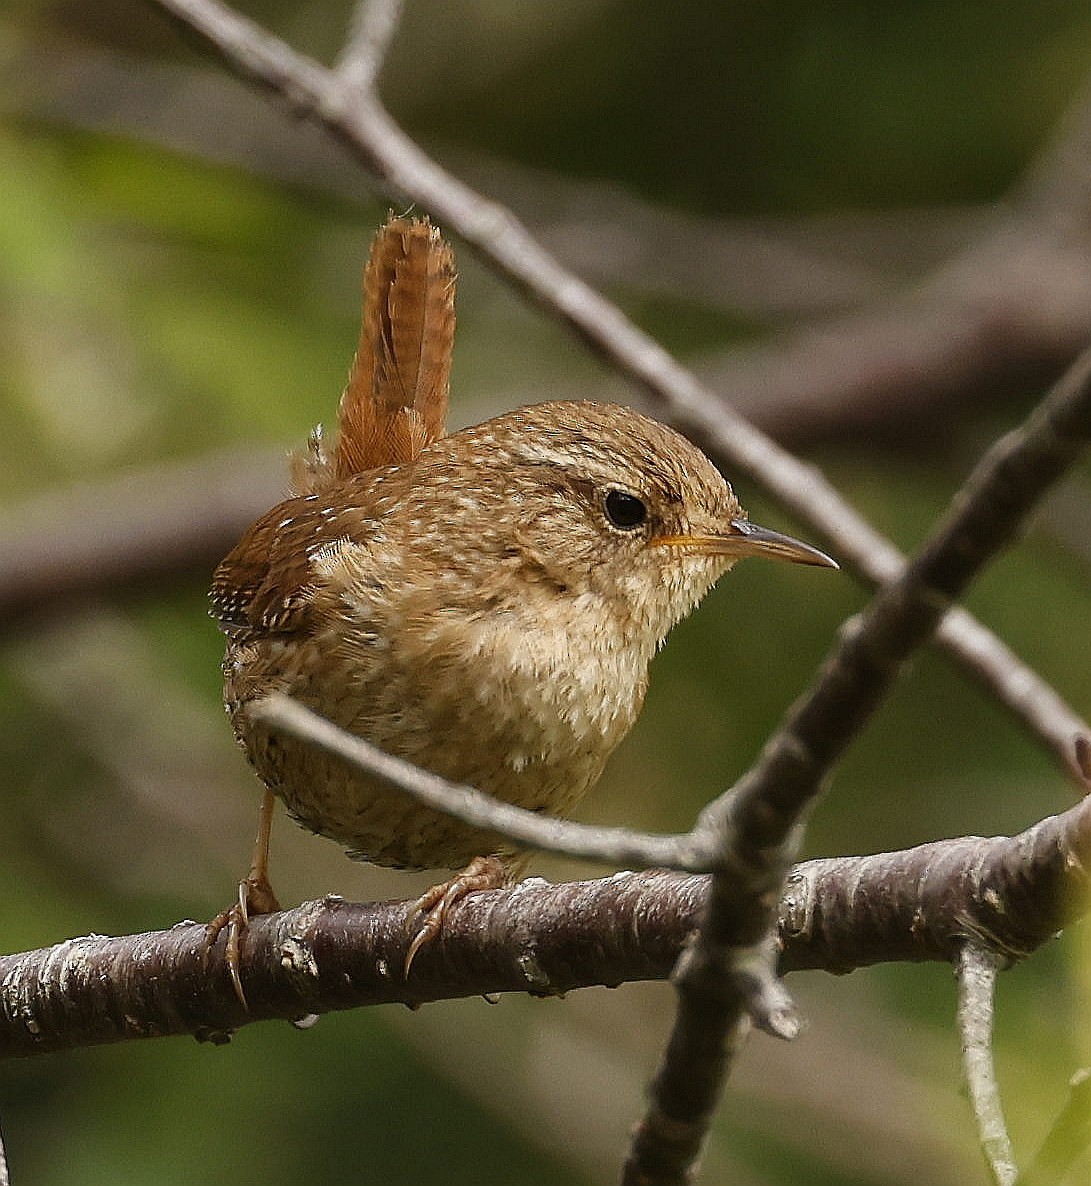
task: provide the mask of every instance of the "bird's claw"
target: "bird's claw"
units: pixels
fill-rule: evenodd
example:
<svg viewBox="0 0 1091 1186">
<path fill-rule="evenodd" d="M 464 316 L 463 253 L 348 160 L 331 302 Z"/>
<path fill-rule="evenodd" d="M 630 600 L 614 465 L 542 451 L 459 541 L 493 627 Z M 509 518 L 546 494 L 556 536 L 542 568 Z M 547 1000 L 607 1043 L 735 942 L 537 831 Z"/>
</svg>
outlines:
<svg viewBox="0 0 1091 1186">
<path fill-rule="evenodd" d="M 206 951 L 210 951 L 217 941 L 221 933 L 226 932 L 224 960 L 229 973 L 235 994 L 244 1010 L 248 1010 L 248 1005 L 242 985 L 240 972 L 241 938 L 248 926 L 251 916 L 275 912 L 280 909 L 280 905 L 266 877 L 250 874 L 239 883 L 237 901 L 214 917 L 206 926 Z"/>
<path fill-rule="evenodd" d="M 408 978 L 413 962 L 421 949 L 436 939 L 441 932 L 448 911 L 457 903 L 470 894 L 503 887 L 510 879 L 508 866 L 497 857 L 475 857 L 464 870 L 448 880 L 431 887 L 413 903 L 407 917 L 407 927 L 411 927 L 419 915 L 424 915 L 409 946 L 404 965 L 404 975 Z"/>
</svg>

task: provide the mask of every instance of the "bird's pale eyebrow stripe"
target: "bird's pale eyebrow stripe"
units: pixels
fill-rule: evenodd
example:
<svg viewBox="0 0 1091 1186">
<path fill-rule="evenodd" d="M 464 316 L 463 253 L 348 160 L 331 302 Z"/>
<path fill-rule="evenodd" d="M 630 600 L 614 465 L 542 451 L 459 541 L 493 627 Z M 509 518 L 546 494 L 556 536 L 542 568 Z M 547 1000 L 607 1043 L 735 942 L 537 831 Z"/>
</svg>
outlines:
<svg viewBox="0 0 1091 1186">
<path fill-rule="evenodd" d="M 527 440 L 520 443 L 517 454 L 518 460 L 529 465 L 539 465 L 552 468 L 567 476 L 569 480 L 589 482 L 595 484 L 625 485 L 635 477 L 619 458 L 598 454 L 590 448 L 580 448 L 578 444 L 568 448 L 550 446 L 548 442 Z"/>
<path fill-rule="evenodd" d="M 572 450 L 550 448 L 546 442 L 526 440 L 520 443 L 518 452 L 521 459 L 535 464 L 550 465 L 563 470 L 571 468 L 573 463 L 574 451 Z M 580 460 L 586 459 L 580 454 Z"/>
</svg>

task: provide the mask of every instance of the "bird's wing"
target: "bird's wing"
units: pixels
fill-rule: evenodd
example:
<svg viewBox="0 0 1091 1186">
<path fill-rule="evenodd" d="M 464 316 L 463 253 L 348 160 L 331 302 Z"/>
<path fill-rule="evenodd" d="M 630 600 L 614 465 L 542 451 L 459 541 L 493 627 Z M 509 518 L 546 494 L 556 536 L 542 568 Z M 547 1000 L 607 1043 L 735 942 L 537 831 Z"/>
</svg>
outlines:
<svg viewBox="0 0 1091 1186">
<path fill-rule="evenodd" d="M 331 554 L 350 546 L 369 546 L 386 531 L 385 518 L 398 502 L 409 474 L 401 467 L 357 476 L 320 495 L 290 498 L 277 505 L 254 523 L 215 571 L 210 592 L 210 614 L 232 641 L 244 641 L 266 635 L 291 635 L 310 627 Z"/>
</svg>

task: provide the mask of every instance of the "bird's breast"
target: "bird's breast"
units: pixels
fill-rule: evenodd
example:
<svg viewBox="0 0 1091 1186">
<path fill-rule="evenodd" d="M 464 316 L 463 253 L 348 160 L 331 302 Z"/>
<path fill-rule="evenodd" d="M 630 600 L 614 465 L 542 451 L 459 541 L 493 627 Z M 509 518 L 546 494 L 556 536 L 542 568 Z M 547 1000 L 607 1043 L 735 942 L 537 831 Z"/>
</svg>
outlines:
<svg viewBox="0 0 1091 1186">
<path fill-rule="evenodd" d="M 554 815 L 567 815 L 599 777 L 606 760 L 637 718 L 646 689 L 649 648 L 624 637 L 617 624 L 588 604 L 573 622 L 542 620 L 530 606 L 470 615 L 441 610 L 389 620 L 384 629 L 347 635 L 342 621 L 308 638 L 303 660 L 292 645 L 270 642 L 237 654 L 225 664 L 229 700 L 240 708 L 249 688 L 275 686 L 383 749 L 460 783 L 475 786 L 517 806 Z M 239 734 L 258 770 L 303 822 L 376 862 L 407 866 L 456 866 L 483 852 L 504 850 L 483 834 L 414 804 L 406 796 L 296 742 L 245 729 Z"/>
</svg>

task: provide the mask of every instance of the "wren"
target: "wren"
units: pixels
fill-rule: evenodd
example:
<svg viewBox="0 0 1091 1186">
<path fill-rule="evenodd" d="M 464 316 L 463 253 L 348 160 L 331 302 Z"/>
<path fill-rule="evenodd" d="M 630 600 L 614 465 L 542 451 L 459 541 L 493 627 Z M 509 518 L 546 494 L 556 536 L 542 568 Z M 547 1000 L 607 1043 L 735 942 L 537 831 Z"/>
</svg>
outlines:
<svg viewBox="0 0 1091 1186">
<path fill-rule="evenodd" d="M 338 445 L 329 455 L 319 434 L 295 466 L 297 493 L 259 519 L 217 569 L 211 596 L 213 612 L 226 635 L 225 700 L 237 737 L 268 789 L 255 861 L 231 923 L 237 965 L 238 926 L 250 911 L 276 907 L 266 875 L 269 816 L 275 794 L 301 824 L 342 844 L 354 858 L 405 869 L 468 869 L 420 899 L 426 917 L 410 955 L 437 932 L 449 904 L 469 890 L 513 880 L 525 862 L 506 840 L 434 811 L 318 749 L 252 721 L 247 707 L 273 691 L 282 692 L 394 755 L 531 811 L 566 816 L 580 802 L 638 716 L 647 688 L 649 663 L 669 632 L 739 558 L 755 554 L 835 568 L 833 560 L 806 544 L 750 523 L 725 479 L 702 452 L 678 433 L 625 407 L 580 401 L 530 405 L 444 437 L 455 277 L 449 249 L 427 222 L 393 218 L 379 234 L 365 276 L 365 327 L 340 412 Z"/>
</svg>

